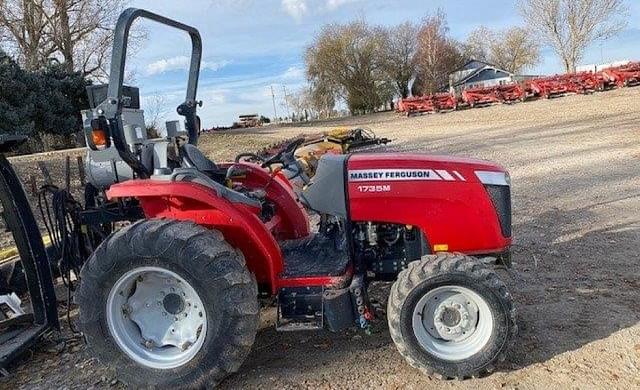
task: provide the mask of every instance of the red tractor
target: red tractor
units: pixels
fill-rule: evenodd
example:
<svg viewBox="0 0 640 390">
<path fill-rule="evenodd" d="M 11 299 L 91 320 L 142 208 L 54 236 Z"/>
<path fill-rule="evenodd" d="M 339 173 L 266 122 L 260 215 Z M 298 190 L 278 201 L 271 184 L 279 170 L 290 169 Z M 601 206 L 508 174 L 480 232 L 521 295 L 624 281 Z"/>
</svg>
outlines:
<svg viewBox="0 0 640 390">
<path fill-rule="evenodd" d="M 212 386 L 239 369 L 250 351 L 257 332 L 261 298 L 277 298 L 277 330 L 343 329 L 354 326 L 367 329 L 375 317 L 368 298 L 368 287 L 372 281 L 393 281 L 386 314 L 392 339 L 409 364 L 429 375 L 460 379 L 490 372 L 502 360 L 517 331 L 513 300 L 491 264 L 510 265 L 511 223 L 510 181 L 508 173 L 498 165 L 481 160 L 399 153 L 326 155 L 321 158 L 314 176 L 298 195 L 288 181 L 302 170 L 293 156 L 296 143 L 258 164 L 244 162 L 216 164 L 196 148 L 198 129 L 196 90 L 201 54 L 201 42 L 198 30 L 143 10 L 127 9 L 120 18 L 116 28 L 110 80 L 105 100 L 94 109 L 87 134 L 92 152 L 115 149 L 122 160 L 92 167 L 116 171 L 105 195 L 126 205 L 138 204 L 145 217 L 117 231 L 104 240 L 84 265 L 76 300 L 80 308 L 79 322 L 92 352 L 129 384 L 164 388 Z M 193 49 L 186 101 L 176 110 L 186 118 L 187 137 L 168 135 L 167 140 L 137 143 L 131 135 L 136 133 L 123 116 L 122 80 L 129 27 L 140 16 L 189 32 Z M 124 180 L 124 167 L 124 162 L 134 177 Z M 312 230 L 310 216 L 319 223 Z"/>
</svg>

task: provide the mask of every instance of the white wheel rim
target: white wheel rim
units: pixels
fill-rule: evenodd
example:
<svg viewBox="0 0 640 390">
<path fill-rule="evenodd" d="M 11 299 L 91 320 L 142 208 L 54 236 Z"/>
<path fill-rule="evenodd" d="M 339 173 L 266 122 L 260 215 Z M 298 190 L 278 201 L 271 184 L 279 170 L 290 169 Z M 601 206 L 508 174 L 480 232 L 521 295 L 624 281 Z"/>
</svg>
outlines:
<svg viewBox="0 0 640 390">
<path fill-rule="evenodd" d="M 477 293 L 467 288 L 453 285 L 451 286 L 441 286 L 427 292 L 418 302 L 414 309 L 412 317 L 412 326 L 415 337 L 423 349 L 430 354 L 440 359 L 448 361 L 458 361 L 466 359 L 481 351 L 488 343 L 494 329 L 494 318 L 487 302 Z"/>
<path fill-rule="evenodd" d="M 206 334 L 207 314 L 202 301 L 192 286 L 183 278 L 173 271 L 158 267 L 140 267 L 127 272 L 114 284 L 107 299 L 106 314 L 109 330 L 116 343 L 131 359 L 144 366 L 157 369 L 165 369 L 176 368 L 189 362 L 201 350 Z"/>
</svg>

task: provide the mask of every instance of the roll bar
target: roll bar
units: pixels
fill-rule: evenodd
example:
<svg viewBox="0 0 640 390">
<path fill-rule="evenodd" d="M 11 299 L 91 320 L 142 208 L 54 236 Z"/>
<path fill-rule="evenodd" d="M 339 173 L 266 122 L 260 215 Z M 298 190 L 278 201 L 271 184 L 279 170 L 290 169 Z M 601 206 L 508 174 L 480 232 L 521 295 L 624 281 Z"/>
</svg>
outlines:
<svg viewBox="0 0 640 390">
<path fill-rule="evenodd" d="M 196 101 L 196 96 L 202 53 L 202 43 L 199 31 L 195 28 L 173 20 L 142 9 L 128 8 L 120 15 L 115 28 L 107 99 L 97 106 L 95 112 L 95 117 L 105 117 L 109 124 L 109 131 L 119 155 L 140 177 L 145 178 L 151 175 L 130 150 L 126 142 L 123 130 L 122 117 L 122 91 L 129 35 L 131 26 L 136 19 L 141 18 L 148 19 L 161 24 L 187 32 L 191 38 L 192 48 L 188 82 L 185 101 L 177 107 L 178 114 L 185 117 L 186 127 L 189 138 L 189 143 L 196 145 L 198 137 L 197 118 L 197 106 L 203 103 Z"/>
</svg>

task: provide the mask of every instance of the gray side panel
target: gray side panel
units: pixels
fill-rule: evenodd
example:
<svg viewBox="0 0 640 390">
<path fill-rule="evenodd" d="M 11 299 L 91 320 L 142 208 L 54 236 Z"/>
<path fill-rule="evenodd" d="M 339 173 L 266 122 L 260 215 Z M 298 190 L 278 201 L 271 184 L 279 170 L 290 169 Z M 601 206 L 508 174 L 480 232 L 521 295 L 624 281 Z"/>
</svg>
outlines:
<svg viewBox="0 0 640 390">
<path fill-rule="evenodd" d="M 301 198 L 302 202 L 315 212 L 346 218 L 347 214 L 345 194 L 345 167 L 346 155 L 340 155 L 326 154 L 320 159 L 316 173 L 308 187 L 302 191 Z"/>
</svg>

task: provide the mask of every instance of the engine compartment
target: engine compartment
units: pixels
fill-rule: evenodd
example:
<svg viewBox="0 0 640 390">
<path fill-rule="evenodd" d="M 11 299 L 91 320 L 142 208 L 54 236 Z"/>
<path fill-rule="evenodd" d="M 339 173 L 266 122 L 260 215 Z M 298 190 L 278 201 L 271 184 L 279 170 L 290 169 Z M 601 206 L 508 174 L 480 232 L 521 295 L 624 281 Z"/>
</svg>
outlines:
<svg viewBox="0 0 640 390">
<path fill-rule="evenodd" d="M 423 234 L 417 227 L 407 225 L 371 222 L 361 222 L 353 224 L 352 233 L 356 258 L 366 266 L 367 271 L 373 273 L 376 280 L 395 280 L 399 272 L 407 267 L 409 263 L 420 258 L 425 254 L 429 253 L 429 247 Z"/>
</svg>

